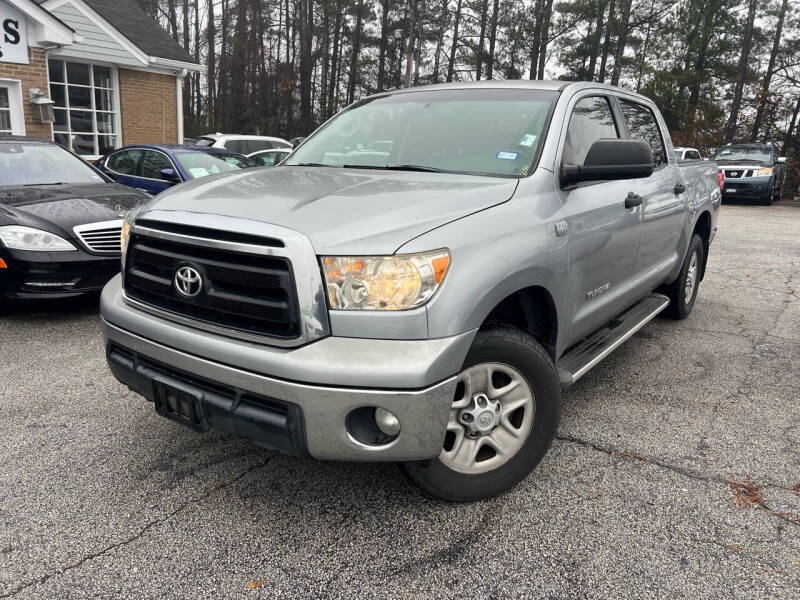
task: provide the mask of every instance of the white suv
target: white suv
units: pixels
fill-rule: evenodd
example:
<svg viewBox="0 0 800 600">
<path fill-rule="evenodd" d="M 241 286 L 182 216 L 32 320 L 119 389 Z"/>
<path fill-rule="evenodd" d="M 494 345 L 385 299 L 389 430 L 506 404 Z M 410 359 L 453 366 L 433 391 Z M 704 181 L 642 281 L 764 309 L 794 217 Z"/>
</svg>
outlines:
<svg viewBox="0 0 800 600">
<path fill-rule="evenodd" d="M 291 144 L 282 138 L 266 136 L 226 134 L 216 133 L 202 136 L 196 141 L 195 145 L 200 146 L 223 148 L 231 152 L 247 155 L 256 152 L 276 148 L 291 148 Z"/>
</svg>

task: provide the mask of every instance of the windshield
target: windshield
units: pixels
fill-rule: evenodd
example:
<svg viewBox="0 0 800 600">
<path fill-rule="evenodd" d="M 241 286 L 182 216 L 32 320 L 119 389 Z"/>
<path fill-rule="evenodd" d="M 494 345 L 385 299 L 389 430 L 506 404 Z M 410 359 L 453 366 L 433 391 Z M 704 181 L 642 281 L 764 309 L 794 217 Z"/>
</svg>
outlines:
<svg viewBox="0 0 800 600">
<path fill-rule="evenodd" d="M 772 154 L 769 150 L 755 147 L 726 147 L 718 151 L 714 159 L 717 160 L 747 160 L 763 162 L 771 162 L 772 158 Z"/>
<path fill-rule="evenodd" d="M 190 152 L 182 152 L 174 154 L 177 160 L 190 179 L 194 179 L 216 174 L 233 171 L 254 166 L 253 162 L 245 157 L 232 154 L 220 153 Z"/>
<path fill-rule="evenodd" d="M 84 161 L 57 145 L 44 145 L 35 143 L 15 142 L 13 143 L 0 143 L 0 185 L 48 185 L 66 183 L 105 183 L 104 179 Z"/>
<path fill-rule="evenodd" d="M 282 165 L 312 165 L 317 166 L 413 169 L 498 176 L 526 176 L 538 156 L 551 110 L 558 96 L 557 92 L 536 90 L 498 89 L 463 89 L 404 93 L 376 98 L 342 112 L 294 151 Z"/>
<path fill-rule="evenodd" d="M 213 146 L 214 142 L 215 144 L 215 139 L 206 137 L 202 137 L 197 140 L 196 141 L 194 145 L 196 146 L 203 147 L 208 147 Z"/>
</svg>

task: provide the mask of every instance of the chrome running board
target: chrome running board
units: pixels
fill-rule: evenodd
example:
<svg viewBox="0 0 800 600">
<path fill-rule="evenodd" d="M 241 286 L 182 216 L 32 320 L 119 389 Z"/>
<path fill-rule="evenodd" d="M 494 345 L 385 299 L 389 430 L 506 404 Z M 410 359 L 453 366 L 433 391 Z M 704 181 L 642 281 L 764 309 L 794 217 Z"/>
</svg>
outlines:
<svg viewBox="0 0 800 600">
<path fill-rule="evenodd" d="M 662 311 L 669 305 L 669 299 L 665 296 L 658 294 L 652 294 L 646 298 L 629 308 L 607 324 L 574 346 L 558 361 L 557 366 L 562 385 L 566 387 L 571 385 L 610 354 Z"/>
</svg>

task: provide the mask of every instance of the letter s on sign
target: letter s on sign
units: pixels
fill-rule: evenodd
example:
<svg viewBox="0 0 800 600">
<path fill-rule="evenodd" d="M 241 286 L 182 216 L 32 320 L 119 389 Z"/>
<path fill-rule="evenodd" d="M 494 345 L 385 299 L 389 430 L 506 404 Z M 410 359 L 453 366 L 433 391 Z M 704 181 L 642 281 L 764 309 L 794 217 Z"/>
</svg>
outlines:
<svg viewBox="0 0 800 600">
<path fill-rule="evenodd" d="M 20 43 L 19 25 L 18 21 L 10 19 L 3 20 L 4 41 L 13 45 Z"/>
</svg>

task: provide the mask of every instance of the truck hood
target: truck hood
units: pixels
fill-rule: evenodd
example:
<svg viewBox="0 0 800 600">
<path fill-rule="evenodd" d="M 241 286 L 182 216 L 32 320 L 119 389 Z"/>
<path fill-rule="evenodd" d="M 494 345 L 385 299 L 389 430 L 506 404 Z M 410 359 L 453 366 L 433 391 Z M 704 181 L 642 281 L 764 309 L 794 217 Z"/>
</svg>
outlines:
<svg viewBox="0 0 800 600">
<path fill-rule="evenodd" d="M 132 188 L 113 183 L 100 183 L 96 184 L 72 184 L 16 186 L 0 186 L 0 225 L 23 225 L 46 230 L 68 237 L 74 237 L 72 228 L 77 225 L 119 219 L 129 210 L 145 203 L 151 198 L 148 194 Z"/>
<path fill-rule="evenodd" d="M 195 212 L 243 218 L 286 227 L 307 235 L 318 254 L 391 254 L 409 240 L 443 224 L 510 199 L 518 185 L 515 179 L 435 173 L 387 171 L 323 167 L 282 166 L 248 170 L 193 181 L 165 192 L 146 210 Z"/>
</svg>

